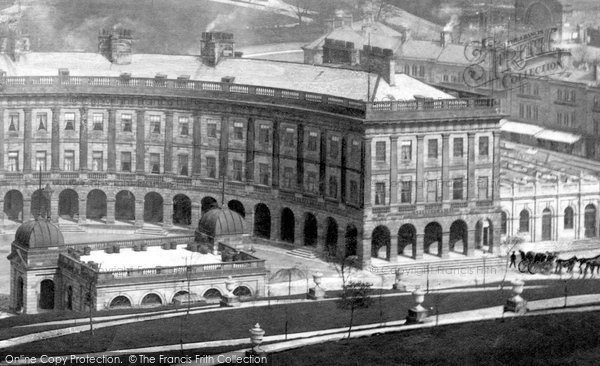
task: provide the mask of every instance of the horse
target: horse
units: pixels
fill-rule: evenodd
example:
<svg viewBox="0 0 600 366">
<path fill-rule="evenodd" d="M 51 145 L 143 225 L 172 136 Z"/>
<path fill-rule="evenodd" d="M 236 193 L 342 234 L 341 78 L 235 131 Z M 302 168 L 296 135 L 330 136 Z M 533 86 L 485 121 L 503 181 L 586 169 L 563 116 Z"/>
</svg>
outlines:
<svg viewBox="0 0 600 366">
<path fill-rule="evenodd" d="M 600 255 L 598 255 L 598 256 L 590 258 L 583 258 L 579 259 L 580 270 L 580 274 L 583 274 L 584 278 L 586 275 L 589 268 L 590 270 L 590 274 L 593 275 L 593 269 L 597 269 L 597 272 L 600 272 L 598 268 L 600 268 Z"/>
<path fill-rule="evenodd" d="M 576 262 L 578 261 L 578 257 L 574 256 L 568 259 L 557 259 L 556 262 L 555 273 L 558 273 L 557 274 L 561 272 L 563 268 L 567 268 L 567 273 L 572 273 L 573 270 Z"/>
</svg>

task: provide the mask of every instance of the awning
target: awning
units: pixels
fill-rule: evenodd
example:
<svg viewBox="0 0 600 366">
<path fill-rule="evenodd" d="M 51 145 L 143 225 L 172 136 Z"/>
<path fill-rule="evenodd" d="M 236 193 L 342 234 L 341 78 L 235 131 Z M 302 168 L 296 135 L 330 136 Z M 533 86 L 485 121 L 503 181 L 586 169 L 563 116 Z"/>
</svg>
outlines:
<svg viewBox="0 0 600 366">
<path fill-rule="evenodd" d="M 500 121 L 500 127 L 501 131 L 512 133 L 522 134 L 534 136 L 541 131 L 545 129 L 544 128 L 536 125 L 518 122 L 511 121 L 504 119 Z"/>
<path fill-rule="evenodd" d="M 581 135 L 578 135 L 570 133 L 560 131 L 545 129 L 534 136 L 537 137 L 535 138 L 569 144 L 573 144 L 581 139 Z"/>
</svg>

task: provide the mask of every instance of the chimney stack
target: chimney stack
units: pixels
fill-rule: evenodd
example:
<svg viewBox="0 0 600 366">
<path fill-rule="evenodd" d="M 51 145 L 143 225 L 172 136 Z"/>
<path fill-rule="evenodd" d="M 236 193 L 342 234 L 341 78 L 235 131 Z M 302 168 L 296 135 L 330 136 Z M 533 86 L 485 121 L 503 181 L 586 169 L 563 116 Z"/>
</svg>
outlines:
<svg viewBox="0 0 600 366">
<path fill-rule="evenodd" d="M 235 57 L 234 46 L 234 39 L 232 33 L 220 32 L 202 32 L 201 49 L 201 58 L 205 64 L 213 67 L 217 65 L 222 58 L 231 58 Z"/>
<path fill-rule="evenodd" d="M 448 45 L 452 43 L 452 33 L 449 31 L 445 30 L 441 32 L 440 37 L 440 44 L 442 48 L 444 48 Z"/>
<path fill-rule="evenodd" d="M 123 65 L 130 64 L 132 56 L 132 47 L 133 41 L 132 30 L 120 28 L 115 28 L 111 31 L 108 31 L 103 28 L 98 37 L 98 52 L 101 54 L 114 64 Z"/>
<path fill-rule="evenodd" d="M 360 63 L 363 70 L 370 72 L 374 72 L 381 76 L 390 86 L 395 86 L 395 61 L 393 57 L 393 51 L 390 49 L 385 49 L 364 45 L 363 49 L 360 53 Z"/>
</svg>

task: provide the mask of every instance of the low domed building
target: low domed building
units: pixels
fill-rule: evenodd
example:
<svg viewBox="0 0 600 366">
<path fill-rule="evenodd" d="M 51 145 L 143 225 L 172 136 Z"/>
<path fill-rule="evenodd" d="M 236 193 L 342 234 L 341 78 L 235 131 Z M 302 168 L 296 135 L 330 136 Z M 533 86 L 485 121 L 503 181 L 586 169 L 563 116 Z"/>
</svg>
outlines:
<svg viewBox="0 0 600 366">
<path fill-rule="evenodd" d="M 215 242 L 219 242 L 231 244 L 242 244 L 245 237 L 250 237 L 245 231 L 244 218 L 238 212 L 225 208 L 214 208 L 202 215 L 195 233 L 196 242 L 212 246 Z"/>
</svg>

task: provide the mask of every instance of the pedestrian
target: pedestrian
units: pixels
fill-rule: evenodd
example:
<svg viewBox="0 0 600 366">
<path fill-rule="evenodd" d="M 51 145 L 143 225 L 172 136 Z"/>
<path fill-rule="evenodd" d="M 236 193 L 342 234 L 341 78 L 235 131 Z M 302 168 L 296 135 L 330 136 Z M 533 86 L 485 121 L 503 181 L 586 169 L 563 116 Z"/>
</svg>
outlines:
<svg viewBox="0 0 600 366">
<path fill-rule="evenodd" d="M 516 269 L 516 259 L 517 257 L 515 251 L 513 251 L 510 257 L 510 263 L 509 268 L 511 267 L 515 267 Z"/>
</svg>

